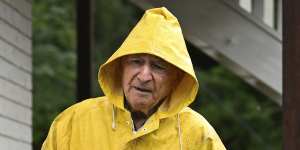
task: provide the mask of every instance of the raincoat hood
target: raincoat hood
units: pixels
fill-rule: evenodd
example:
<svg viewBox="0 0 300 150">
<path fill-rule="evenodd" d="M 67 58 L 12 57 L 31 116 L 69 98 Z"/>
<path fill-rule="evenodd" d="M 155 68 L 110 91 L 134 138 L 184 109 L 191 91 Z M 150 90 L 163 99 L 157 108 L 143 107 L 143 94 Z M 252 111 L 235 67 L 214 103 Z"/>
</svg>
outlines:
<svg viewBox="0 0 300 150">
<path fill-rule="evenodd" d="M 182 79 L 171 94 L 169 100 L 163 102 L 157 112 L 161 119 L 173 115 L 174 115 L 194 101 L 196 95 L 198 90 L 198 84 L 190 57 L 187 50 L 180 25 L 176 17 L 164 7 L 147 10 L 139 22 L 133 29 L 120 47 L 99 69 L 98 78 L 99 83 L 104 93 L 113 105 L 121 109 L 124 109 L 124 97 L 121 85 L 121 78 L 122 74 L 120 72 L 120 58 L 127 55 L 144 53 L 154 55 L 177 67 L 184 72 Z"/>
</svg>

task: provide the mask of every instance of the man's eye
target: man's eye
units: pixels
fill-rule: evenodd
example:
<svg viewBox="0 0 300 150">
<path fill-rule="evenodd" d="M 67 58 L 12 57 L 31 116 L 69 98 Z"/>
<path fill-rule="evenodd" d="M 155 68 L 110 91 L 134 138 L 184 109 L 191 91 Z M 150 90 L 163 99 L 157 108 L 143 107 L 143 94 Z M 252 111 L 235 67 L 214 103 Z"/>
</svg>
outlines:
<svg viewBox="0 0 300 150">
<path fill-rule="evenodd" d="M 158 64 L 152 64 L 152 66 L 154 69 L 161 70 L 166 70 L 166 67 L 164 65 Z"/>
</svg>

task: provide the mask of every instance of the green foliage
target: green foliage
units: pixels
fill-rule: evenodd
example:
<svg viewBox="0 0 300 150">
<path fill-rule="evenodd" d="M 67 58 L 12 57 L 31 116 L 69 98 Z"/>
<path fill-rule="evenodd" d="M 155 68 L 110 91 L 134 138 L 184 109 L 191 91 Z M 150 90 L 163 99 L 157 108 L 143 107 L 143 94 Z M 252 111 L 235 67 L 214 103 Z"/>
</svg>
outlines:
<svg viewBox="0 0 300 150">
<path fill-rule="evenodd" d="M 197 75 L 200 81 L 200 86 L 199 95 L 196 102 L 192 105 L 194 109 L 198 111 L 208 119 L 222 138 L 228 149 L 259 150 L 279 150 L 282 146 L 281 125 L 282 119 L 280 107 L 267 97 L 261 94 L 224 68 L 219 66 L 217 66 L 208 71 L 204 71 L 200 73 L 197 70 Z"/>
<path fill-rule="evenodd" d="M 33 97 L 33 126 L 34 130 L 33 135 L 33 141 L 34 149 L 39 149 L 47 134 L 51 123 L 56 115 L 75 102 L 76 59 L 75 46 L 76 39 L 75 24 L 75 0 L 53 0 L 49 1 L 37 0 L 33 0 L 33 64 L 34 68 L 33 73 L 33 82 L 34 86 Z M 136 23 L 136 14 L 137 8 L 135 8 L 126 1 L 114 0 L 102 0 L 96 1 L 95 28 L 95 50 L 93 55 L 94 65 L 94 73 L 96 74 L 100 65 L 110 56 L 121 43 L 125 36 L 129 31 L 129 27 Z M 99 87 L 95 86 L 94 95 L 99 95 Z M 95 77 L 94 81 L 97 85 L 97 80 Z"/>
<path fill-rule="evenodd" d="M 57 0 L 48 1 L 36 0 L 33 3 L 33 78 L 33 130 L 34 128 L 33 137 L 33 145 L 34 149 L 39 149 L 47 134 L 51 123 L 57 114 L 75 102 L 75 81 L 76 77 L 75 70 L 76 65 L 75 44 L 76 40 L 75 37 L 74 10 L 73 5 L 74 2 L 70 0 L 65 1 Z"/>
<path fill-rule="evenodd" d="M 95 22 L 95 48 L 93 58 L 93 71 L 95 75 L 98 71 L 99 65 L 102 64 L 115 52 L 125 39 L 130 30 L 134 27 L 138 20 L 141 16 L 143 12 L 136 7 L 133 6 L 129 1 L 125 0 L 102 0 L 98 1 L 95 1 L 96 5 Z M 98 85 L 94 85 L 93 94 L 94 96 L 99 95 L 103 95 L 97 82 L 94 82 Z M 91 80 L 97 81 L 97 75 Z"/>
</svg>

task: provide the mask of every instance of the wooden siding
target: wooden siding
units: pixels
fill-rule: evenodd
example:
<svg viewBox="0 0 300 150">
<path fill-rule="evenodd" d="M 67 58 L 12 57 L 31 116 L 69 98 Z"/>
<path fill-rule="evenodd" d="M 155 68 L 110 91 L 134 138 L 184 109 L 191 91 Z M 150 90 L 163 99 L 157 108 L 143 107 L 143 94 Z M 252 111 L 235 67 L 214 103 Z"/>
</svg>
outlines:
<svg viewBox="0 0 300 150">
<path fill-rule="evenodd" d="M 32 150 L 32 70 L 32 28 L 31 1 L 25 0 L 0 0 L 0 78 L 0 149 L 15 150 Z"/>
<path fill-rule="evenodd" d="M 30 144 L 22 142 L 19 142 L 13 139 L 8 138 L 5 136 L 0 135 L 0 143 L 1 149 L 6 150 L 31 150 L 32 148 L 32 146 Z"/>
</svg>

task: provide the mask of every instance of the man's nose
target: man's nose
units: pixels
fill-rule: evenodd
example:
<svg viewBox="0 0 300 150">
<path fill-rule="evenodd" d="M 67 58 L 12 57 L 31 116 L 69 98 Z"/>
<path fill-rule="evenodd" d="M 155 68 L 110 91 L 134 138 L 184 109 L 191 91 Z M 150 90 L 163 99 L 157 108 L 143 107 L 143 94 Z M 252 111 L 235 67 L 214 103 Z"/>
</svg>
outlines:
<svg viewBox="0 0 300 150">
<path fill-rule="evenodd" d="M 140 81 L 145 82 L 152 80 L 152 71 L 150 67 L 151 66 L 145 65 L 143 66 L 142 66 L 140 71 L 138 75 L 139 76 L 137 76 Z"/>
</svg>

